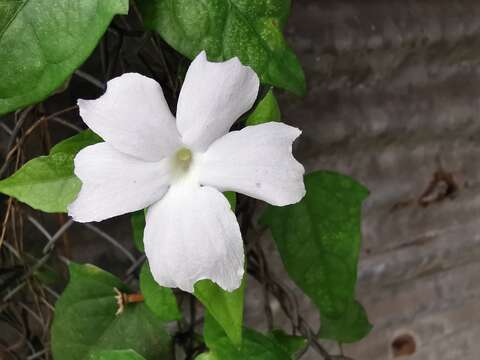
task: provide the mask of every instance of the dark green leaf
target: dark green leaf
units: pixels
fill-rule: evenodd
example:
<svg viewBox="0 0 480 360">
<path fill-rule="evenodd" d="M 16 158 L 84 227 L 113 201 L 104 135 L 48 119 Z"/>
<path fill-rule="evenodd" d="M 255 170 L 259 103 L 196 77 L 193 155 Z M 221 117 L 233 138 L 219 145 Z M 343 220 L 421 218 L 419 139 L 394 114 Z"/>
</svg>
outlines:
<svg viewBox="0 0 480 360">
<path fill-rule="evenodd" d="M 116 315 L 117 307 L 114 289 L 116 288 L 124 292 L 128 292 L 127 288 L 114 276 L 92 265 L 80 265 L 71 263 L 69 268 L 70 272 L 70 282 L 62 295 L 56 304 L 54 321 L 52 327 L 52 349 L 54 360 L 89 360 L 93 353 L 106 350 L 133 350 L 148 360 L 163 359 L 168 359 L 171 345 L 170 338 L 165 331 L 163 323 L 152 313 L 144 303 L 127 304 L 122 314 Z"/>
<path fill-rule="evenodd" d="M 133 350 L 129 349 L 131 350 L 101 351 L 95 352 L 91 355 L 89 360 L 144 360 L 146 359 Z"/>
<path fill-rule="evenodd" d="M 236 345 L 241 344 L 242 340 L 243 307 L 244 301 L 245 276 L 239 289 L 232 292 L 228 292 L 224 290 L 210 280 L 202 280 L 197 282 L 194 287 L 194 294 L 206 308 L 212 316 L 220 325 L 224 330 L 232 342 Z"/>
<path fill-rule="evenodd" d="M 37 269 L 33 274 L 39 281 L 47 285 L 50 285 L 62 283 L 63 279 L 63 278 L 62 274 L 58 272 L 59 271 L 46 264 Z"/>
<path fill-rule="evenodd" d="M 225 197 L 226 197 L 230 204 L 232 211 L 235 211 L 236 207 L 236 199 L 237 201 L 236 193 L 231 191 L 228 191 L 223 193 Z"/>
<path fill-rule="evenodd" d="M 102 140 L 89 129 L 63 141 L 55 145 L 51 150 L 50 155 L 38 157 L 31 160 L 21 167 L 18 171 L 8 178 L 4 179 L 0 181 L 0 192 L 13 197 L 23 202 L 36 209 L 46 212 L 66 212 L 68 206 L 76 197 L 81 187 L 81 181 L 73 174 L 74 166 L 74 158 L 77 152 L 87 146 L 97 143 Z"/>
<path fill-rule="evenodd" d="M 144 18 L 145 25 L 149 28 L 158 31 L 171 46 L 184 55 L 192 60 L 201 50 L 206 50 L 208 57 L 211 61 L 225 60 L 238 56 L 243 64 L 251 66 L 258 74 L 262 82 L 286 89 L 300 95 L 304 94 L 306 89 L 304 74 L 300 65 L 294 53 L 287 45 L 283 36 L 282 31 L 288 17 L 291 5 L 289 0 L 206 0 L 202 1 L 194 0 L 138 0 L 137 3 Z"/>
<path fill-rule="evenodd" d="M 284 348 L 284 350 L 291 354 L 295 354 L 296 353 L 303 348 L 304 348 L 307 343 L 307 341 L 304 337 L 289 335 L 281 330 L 273 330 L 272 332 L 266 335 L 273 338 L 278 344 Z"/>
<path fill-rule="evenodd" d="M 281 114 L 278 103 L 274 95 L 272 90 L 270 89 L 263 99 L 259 102 L 255 109 L 248 117 L 246 121 L 247 126 L 260 124 L 273 121 L 281 121 Z"/>
<path fill-rule="evenodd" d="M 334 339 L 341 342 L 348 343 L 358 341 L 371 331 L 372 326 L 369 322 L 367 315 L 362 305 L 356 301 L 352 301 L 348 307 L 340 318 L 332 318 L 321 316 L 322 325 L 320 331 L 320 337 L 327 339 Z"/>
<path fill-rule="evenodd" d="M 284 207 L 269 207 L 261 220 L 270 227 L 288 273 L 295 282 L 313 301 L 319 308 L 322 321 L 322 337 L 343 342 L 351 342 L 360 339 L 368 333 L 371 327 L 363 309 L 355 300 L 355 290 L 361 234 L 361 206 L 368 193 L 365 188 L 350 178 L 336 173 L 324 171 L 310 174 L 305 177 L 306 195 L 302 201 L 296 204 Z"/>
<path fill-rule="evenodd" d="M 145 212 L 144 210 L 140 210 L 135 212 L 131 215 L 131 222 L 133 237 L 134 244 L 138 251 L 144 252 L 143 236 L 144 232 L 145 224 Z"/>
<path fill-rule="evenodd" d="M 128 10 L 128 0 L 7 0 L 0 3 L 0 115 L 44 99 L 62 85 L 73 72 L 81 65 L 94 49 L 115 14 L 126 14 Z"/>
<path fill-rule="evenodd" d="M 141 291 L 144 296 L 146 304 L 152 312 L 156 314 L 158 318 L 164 321 L 169 321 L 181 319 L 181 314 L 178 308 L 175 296 L 170 288 L 162 287 L 156 283 L 150 271 L 148 264 L 146 262 L 142 268 L 140 276 L 140 287 Z"/>
<path fill-rule="evenodd" d="M 240 347 L 233 344 L 219 325 L 207 311 L 205 317 L 204 338 L 210 352 L 205 359 L 210 360 L 222 359 L 235 360 L 291 360 L 293 353 L 299 349 L 296 349 L 291 353 L 284 344 L 280 344 L 276 337 L 271 334 L 265 335 L 250 329 L 243 328 L 243 341 Z"/>
</svg>

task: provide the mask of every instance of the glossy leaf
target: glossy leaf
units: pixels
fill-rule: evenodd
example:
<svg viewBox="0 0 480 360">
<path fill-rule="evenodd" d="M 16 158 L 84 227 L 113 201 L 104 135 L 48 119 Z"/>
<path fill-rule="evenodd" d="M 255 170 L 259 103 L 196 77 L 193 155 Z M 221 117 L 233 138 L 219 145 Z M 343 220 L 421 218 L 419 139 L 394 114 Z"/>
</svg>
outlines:
<svg viewBox="0 0 480 360">
<path fill-rule="evenodd" d="M 120 350 L 100 351 L 92 353 L 89 360 L 144 360 L 146 359 L 133 350 L 129 350 Z"/>
<path fill-rule="evenodd" d="M 226 335 L 222 329 L 209 313 L 206 313 L 205 319 L 204 334 L 205 342 L 210 351 L 205 359 L 212 360 L 218 359 L 239 360 L 292 360 L 294 353 L 298 351 L 298 347 L 289 347 L 281 343 L 274 335 L 270 334 L 265 335 L 247 328 L 243 328 L 243 343 L 239 346 L 235 346 Z"/>
<path fill-rule="evenodd" d="M 281 256 L 289 275 L 295 282 L 312 300 L 319 308 L 322 322 L 321 333 L 322 337 L 343 342 L 350 342 L 358 340 L 365 336 L 371 328 L 363 308 L 355 300 L 355 289 L 357 274 L 357 266 L 361 236 L 361 206 L 368 193 L 365 188 L 350 178 L 333 172 L 324 171 L 310 174 L 305 177 L 307 193 L 303 200 L 296 204 L 284 207 L 269 207 L 261 220 L 270 227 Z"/>
<path fill-rule="evenodd" d="M 70 281 L 67 287 L 57 302 L 55 308 L 55 315 L 51 332 L 53 357 L 57 360 L 84 360 L 91 359 L 92 354 L 107 350 L 127 350 L 132 349 L 147 360 L 152 360 L 162 358 L 168 359 L 171 343 L 170 338 L 164 329 L 164 325 L 148 308 L 144 303 L 127 304 L 122 314 L 116 315 L 117 307 L 114 288 L 128 293 L 127 287 L 114 276 L 92 265 L 80 265 L 71 263 L 69 267 L 70 275 Z"/>
<path fill-rule="evenodd" d="M 74 157 L 79 150 L 84 147 L 101 141 L 101 139 L 91 131 L 87 130 L 61 142 L 54 146 L 48 156 L 42 156 L 32 159 L 24 165 L 15 173 L 11 176 L 0 181 L 0 192 L 13 197 L 35 209 L 47 212 L 66 212 L 68 206 L 75 198 L 81 187 L 81 182 L 74 174 Z"/>
<path fill-rule="evenodd" d="M 281 120 L 281 114 L 278 103 L 272 90 L 270 89 L 261 101 L 257 105 L 253 112 L 249 115 L 246 121 L 246 126 L 262 124 L 268 122 Z"/>
<path fill-rule="evenodd" d="M 158 285 L 155 281 L 149 269 L 148 263 L 145 263 L 142 268 L 140 275 L 140 289 L 145 299 L 145 303 L 153 313 L 155 313 L 160 320 L 165 321 L 171 321 L 180 319 L 182 317 L 177 304 L 176 299 L 171 289 Z"/>
<path fill-rule="evenodd" d="M 202 280 L 197 282 L 194 287 L 194 295 L 205 307 L 212 316 L 223 329 L 232 343 L 236 345 L 241 344 L 242 340 L 243 309 L 244 301 L 245 279 L 244 276 L 241 286 L 232 292 L 225 291 L 216 284 L 209 280 Z"/>
<path fill-rule="evenodd" d="M 128 10 L 128 0 L 3 0 L 0 5 L 0 115 L 42 100 L 61 86 L 68 78 L 86 59 L 92 52 L 115 14 L 126 14 Z"/>
<path fill-rule="evenodd" d="M 209 60 L 214 61 L 226 60 L 237 56 L 243 64 L 251 66 L 258 74 L 262 82 L 286 89 L 302 96 L 306 89 L 304 73 L 293 51 L 288 47 L 282 34 L 282 30 L 288 18 L 291 4 L 291 0 L 207 0 L 203 1 L 193 0 L 139 0 L 137 3 L 143 16 L 146 27 L 157 31 L 171 46 L 184 55 L 192 59 L 203 50 L 206 50 Z"/>
</svg>

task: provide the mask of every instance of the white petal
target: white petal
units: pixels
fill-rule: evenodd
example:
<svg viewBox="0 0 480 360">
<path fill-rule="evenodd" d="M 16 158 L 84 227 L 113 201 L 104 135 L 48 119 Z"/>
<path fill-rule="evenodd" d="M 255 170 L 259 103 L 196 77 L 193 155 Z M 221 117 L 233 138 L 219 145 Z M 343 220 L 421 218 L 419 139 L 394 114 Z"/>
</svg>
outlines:
<svg viewBox="0 0 480 360">
<path fill-rule="evenodd" d="M 193 292 L 195 282 L 202 279 L 210 279 L 227 291 L 232 291 L 240 286 L 244 270 L 243 265 L 244 261 L 243 246 L 239 226 L 228 202 L 222 194 L 213 188 L 194 185 L 173 185 L 162 200 L 150 207 L 147 212 L 144 239 L 145 250 L 153 276 L 160 285 L 168 287 L 178 287 L 184 291 Z"/>
<path fill-rule="evenodd" d="M 259 85 L 259 80 L 255 72 L 249 67 L 242 65 L 237 57 L 224 62 L 214 63 L 207 60 L 205 52 L 201 52 L 194 60 L 188 70 L 179 98 L 177 109 L 177 126 L 182 136 L 183 142 L 197 151 L 203 151 L 216 139 L 226 134 L 234 122 L 244 113 L 251 108 L 257 96 Z"/>
<path fill-rule="evenodd" d="M 85 123 L 97 134 L 119 151 L 149 161 L 155 161 L 171 154 L 180 146 L 180 138 L 175 124 L 175 120 L 166 102 L 160 85 L 154 80 L 136 73 L 127 73 L 108 82 L 106 93 L 96 100 L 78 100 L 80 114 Z"/>
<path fill-rule="evenodd" d="M 213 186 L 223 191 L 229 190 L 239 192 L 260 199 L 277 206 L 282 206 L 292 204 L 301 200 L 305 194 L 305 189 L 303 180 L 304 168 L 292 155 L 292 142 L 301 134 L 300 130 L 282 123 L 271 122 L 254 126 L 249 126 L 239 131 L 233 131 L 214 142 L 204 154 L 199 157 L 199 180 L 201 184 Z"/>
<path fill-rule="evenodd" d="M 99 221 L 116 216 L 145 208 L 161 198 L 168 189 L 170 179 L 169 174 L 171 165 L 169 159 L 165 159 L 158 162 L 146 162 L 119 152 L 107 143 L 104 142 L 87 147 L 80 151 L 75 158 L 75 174 L 82 182 L 82 188 L 76 199 L 68 208 L 69 215 L 79 222 Z"/>
</svg>

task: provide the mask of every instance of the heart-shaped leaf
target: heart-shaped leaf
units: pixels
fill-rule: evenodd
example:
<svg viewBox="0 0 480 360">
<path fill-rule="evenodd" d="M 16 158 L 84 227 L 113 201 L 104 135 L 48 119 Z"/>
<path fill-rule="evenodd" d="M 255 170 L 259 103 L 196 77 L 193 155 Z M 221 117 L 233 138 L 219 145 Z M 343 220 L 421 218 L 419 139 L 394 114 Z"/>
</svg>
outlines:
<svg viewBox="0 0 480 360">
<path fill-rule="evenodd" d="M 82 265 L 71 263 L 69 267 L 70 273 L 70 281 L 67 287 L 57 302 L 55 308 L 55 315 L 51 331 L 52 343 L 52 350 L 55 360 L 90 360 L 92 355 L 99 352 L 109 350 L 134 350 L 147 360 L 162 359 L 169 359 L 171 340 L 164 328 L 164 323 L 153 314 L 144 303 L 138 303 L 126 304 L 122 313 L 116 315 L 118 307 L 116 297 L 115 288 L 125 293 L 129 292 L 125 285 L 118 279 L 112 275 L 92 265 Z"/>
<path fill-rule="evenodd" d="M 99 142 L 102 139 L 89 130 L 87 130 L 55 145 L 48 156 L 40 156 L 29 161 L 11 176 L 0 181 L 0 192 L 13 197 L 27 204 L 33 208 L 46 212 L 66 212 L 69 204 L 74 200 L 81 188 L 81 182 L 74 174 L 74 158 L 77 152 L 85 147 Z"/>
<path fill-rule="evenodd" d="M 290 276 L 295 282 L 312 300 L 320 310 L 322 324 L 320 336 L 342 342 L 356 341 L 367 335 L 371 328 L 363 308 L 355 299 L 355 288 L 357 276 L 357 266 L 361 236 L 361 209 L 363 200 L 368 196 L 368 190 L 347 176 L 327 171 L 318 171 L 305 176 L 306 195 L 299 203 L 284 207 L 269 207 L 261 220 L 270 227 L 284 264 Z"/>
</svg>

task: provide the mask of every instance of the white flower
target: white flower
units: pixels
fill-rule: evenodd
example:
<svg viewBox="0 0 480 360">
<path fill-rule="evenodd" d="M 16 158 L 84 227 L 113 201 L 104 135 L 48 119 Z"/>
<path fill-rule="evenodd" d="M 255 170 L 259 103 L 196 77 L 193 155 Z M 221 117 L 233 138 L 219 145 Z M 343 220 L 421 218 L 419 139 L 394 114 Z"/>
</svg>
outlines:
<svg viewBox="0 0 480 360">
<path fill-rule="evenodd" d="M 237 58 L 221 63 L 208 62 L 203 51 L 191 64 L 179 97 L 176 120 L 169 110 L 160 85 L 151 79 L 136 73 L 128 73 L 109 81 L 106 93 L 96 100 L 78 100 L 80 115 L 88 126 L 106 141 L 85 148 L 75 157 L 75 173 L 83 184 L 77 199 L 69 206 L 69 214 L 78 222 L 99 221 L 119 215 L 147 208 L 144 246 L 153 276 L 160 285 L 192 292 L 195 282 L 202 279 L 210 279 L 229 292 L 240 286 L 244 270 L 243 242 L 237 220 L 222 192 L 229 190 L 245 194 L 278 206 L 297 203 L 306 194 L 303 182 L 304 167 L 292 157 L 292 142 L 302 133 L 297 128 L 274 122 L 247 127 L 239 131 L 228 132 L 233 123 L 253 105 L 258 93 L 259 79 L 252 69 L 241 64 Z"/>
</svg>

